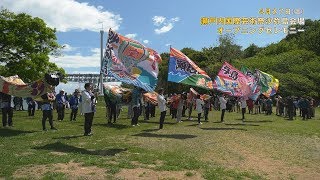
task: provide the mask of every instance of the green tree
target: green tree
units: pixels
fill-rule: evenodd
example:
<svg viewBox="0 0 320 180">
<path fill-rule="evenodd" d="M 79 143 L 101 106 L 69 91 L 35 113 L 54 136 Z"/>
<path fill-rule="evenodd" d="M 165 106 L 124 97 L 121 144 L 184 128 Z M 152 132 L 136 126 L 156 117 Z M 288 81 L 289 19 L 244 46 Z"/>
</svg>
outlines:
<svg viewBox="0 0 320 180">
<path fill-rule="evenodd" d="M 217 56 L 218 61 L 222 62 L 227 61 L 231 63 L 232 63 L 233 60 L 241 58 L 242 55 L 241 46 L 235 44 L 234 39 L 234 35 L 230 34 L 226 34 L 219 37 L 219 44 L 217 48 L 218 53 Z"/>
<path fill-rule="evenodd" d="M 261 51 L 261 47 L 260 49 L 257 45 L 254 44 L 252 44 L 244 50 L 243 55 L 244 58 L 252 57 L 256 55 L 257 53 Z"/>
<path fill-rule="evenodd" d="M 320 20 L 315 20 L 313 21 L 309 19 L 307 19 L 304 25 L 295 25 L 290 27 L 295 27 L 298 29 L 302 29 L 306 30 L 303 32 L 299 32 L 296 34 L 290 34 L 286 36 L 285 41 L 292 42 L 301 49 L 304 48 L 311 51 L 315 52 L 319 57 L 320 53 Z"/>
<path fill-rule="evenodd" d="M 56 64 L 49 62 L 49 55 L 59 55 L 60 49 L 61 48 L 57 42 L 55 30 L 47 27 L 45 22 L 41 19 L 36 17 L 34 18 L 24 13 L 15 14 L 3 8 L 0 12 L 0 62 L 1 76 L 8 76 L 17 74 L 22 79 L 27 82 L 33 81 L 43 77 L 45 73 L 53 71 L 58 71 L 65 75 L 65 71 L 61 68 L 58 68 Z"/>
</svg>

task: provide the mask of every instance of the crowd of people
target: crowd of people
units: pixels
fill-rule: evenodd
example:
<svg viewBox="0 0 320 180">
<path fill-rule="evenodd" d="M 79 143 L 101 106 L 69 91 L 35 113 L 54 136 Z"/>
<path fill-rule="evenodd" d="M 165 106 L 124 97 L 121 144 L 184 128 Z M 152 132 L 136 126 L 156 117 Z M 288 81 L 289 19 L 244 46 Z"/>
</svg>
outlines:
<svg viewBox="0 0 320 180">
<path fill-rule="evenodd" d="M 143 120 L 149 120 L 150 117 L 155 117 L 155 110 L 157 105 L 160 111 L 159 124 L 159 129 L 163 129 L 164 122 L 168 109 L 170 117 L 178 123 L 183 122 L 183 119 L 188 120 L 192 120 L 192 111 L 195 110 L 197 114 L 197 124 L 202 125 L 202 118 L 207 122 L 209 119 L 208 115 L 211 110 L 221 111 L 220 122 L 224 124 L 226 111 L 241 113 L 241 119 L 245 123 L 245 114 L 261 114 L 272 115 L 272 106 L 275 106 L 277 116 L 282 116 L 291 120 L 299 114 L 303 120 L 312 119 L 315 115 L 315 108 L 317 104 L 313 98 L 304 96 L 299 98 L 291 96 L 283 98 L 278 94 L 273 98 L 261 95 L 255 100 L 248 98 L 240 98 L 229 96 L 223 93 L 204 95 L 183 92 L 178 94 L 165 95 L 164 89 L 158 90 L 157 104 L 145 98 L 141 95 L 146 92 L 141 88 L 135 87 L 132 91 L 131 101 L 127 104 L 128 108 L 128 118 L 130 118 L 132 127 L 139 126 L 139 117 L 143 115 Z M 57 130 L 54 126 L 53 121 L 53 111 L 57 110 L 57 121 L 63 121 L 65 117 L 65 109 L 70 108 L 71 112 L 69 117 L 70 121 L 76 121 L 79 112 L 84 116 L 84 136 L 90 136 L 93 134 L 91 129 L 94 115 L 96 111 L 97 95 L 93 93 L 93 85 L 90 83 L 86 83 L 82 92 L 76 89 L 72 95 L 68 96 L 62 88 L 57 95 L 54 91 L 41 95 L 41 100 L 35 100 L 31 98 L 26 98 L 28 109 L 28 116 L 35 116 L 36 103 L 42 111 L 42 129 L 47 132 L 46 124 L 47 118 L 50 125 L 50 129 Z M 21 104 L 22 98 L 14 97 L 13 99 L 9 94 L 0 93 L 0 98 L 2 113 L 2 119 L 3 127 L 13 127 L 13 110 L 24 110 Z M 108 124 L 115 123 L 120 114 L 123 104 L 114 102 L 105 97 L 106 107 L 106 116 Z M 13 108 L 11 102 L 13 100 Z"/>
<path fill-rule="evenodd" d="M 26 98 L 26 100 L 28 107 L 28 116 L 35 116 L 36 104 L 42 111 L 42 127 L 43 131 L 47 131 L 46 124 L 47 119 L 50 125 L 50 130 L 58 130 L 54 127 L 53 118 L 53 111 L 56 110 L 57 114 L 57 121 L 63 121 L 65 117 L 65 109 L 70 107 L 71 111 L 70 116 L 70 121 L 76 121 L 79 108 L 82 115 L 83 114 L 85 118 L 84 133 L 85 136 L 89 136 L 92 135 L 91 130 L 92 123 L 96 105 L 97 101 L 96 96 L 93 92 L 93 85 L 90 83 L 85 83 L 85 90 L 81 92 L 76 88 L 74 92 L 71 96 L 68 96 L 62 88 L 57 95 L 54 91 L 48 92 L 42 95 L 41 98 L 36 100 L 30 97 Z M 3 127 L 13 127 L 13 114 L 14 110 L 23 110 L 23 99 L 18 97 L 13 97 L 10 95 L 0 92 L 0 104 L 2 117 L 2 121 Z M 19 108 L 22 107 L 22 109 Z"/>
<path fill-rule="evenodd" d="M 168 109 L 171 119 L 175 119 L 177 123 L 183 122 L 183 116 L 185 120 L 192 120 L 191 114 L 193 110 L 197 112 L 197 121 L 200 126 L 203 120 L 208 122 L 209 118 L 208 115 L 210 110 L 214 110 L 221 111 L 220 122 L 224 124 L 225 118 L 225 112 L 234 112 L 241 113 L 242 122 L 245 122 L 245 114 L 262 114 L 269 115 L 273 114 L 273 106 L 276 106 L 276 110 L 275 114 L 287 118 L 290 120 L 297 116 L 297 111 L 299 111 L 303 121 L 314 117 L 316 103 L 313 98 L 308 98 L 304 96 L 299 98 L 291 97 L 283 98 L 279 95 L 273 97 L 265 97 L 264 95 L 260 95 L 256 100 L 241 97 L 239 98 L 226 95 L 222 93 L 214 95 L 213 94 L 207 95 L 202 95 L 190 93 L 185 93 L 185 92 L 177 94 L 165 95 L 164 89 L 160 89 L 158 93 L 159 93 L 157 100 L 160 113 L 159 122 L 159 129 L 163 129 L 164 120 Z M 143 120 L 148 120 L 149 112 L 151 108 L 155 108 L 156 105 L 146 100 L 142 95 L 145 91 L 143 89 L 136 87 L 132 93 L 132 100 L 128 107 L 128 118 L 131 118 L 131 126 L 139 126 L 138 122 L 139 116 L 143 116 Z M 110 124 L 113 116 L 113 122 L 115 123 L 120 111 L 117 111 L 117 104 L 107 103 L 106 105 L 108 110 L 107 113 L 108 122 Z"/>
</svg>

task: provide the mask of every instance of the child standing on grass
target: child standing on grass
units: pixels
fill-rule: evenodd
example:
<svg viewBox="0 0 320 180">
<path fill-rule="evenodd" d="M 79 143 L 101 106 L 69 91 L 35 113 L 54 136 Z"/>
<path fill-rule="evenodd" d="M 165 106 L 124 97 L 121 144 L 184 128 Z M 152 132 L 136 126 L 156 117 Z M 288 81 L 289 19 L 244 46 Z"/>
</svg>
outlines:
<svg viewBox="0 0 320 180">
<path fill-rule="evenodd" d="M 198 113 L 198 123 L 199 125 L 203 123 L 200 122 L 202 112 L 203 112 L 204 101 L 201 99 L 200 100 L 200 95 L 197 95 L 196 104 L 196 110 Z"/>
<path fill-rule="evenodd" d="M 157 97 L 159 109 L 161 113 L 160 118 L 160 120 L 159 125 L 160 123 L 159 129 L 163 129 L 163 125 L 166 114 L 166 100 L 164 96 L 164 89 L 161 88 L 159 91 L 158 97 Z"/>
</svg>

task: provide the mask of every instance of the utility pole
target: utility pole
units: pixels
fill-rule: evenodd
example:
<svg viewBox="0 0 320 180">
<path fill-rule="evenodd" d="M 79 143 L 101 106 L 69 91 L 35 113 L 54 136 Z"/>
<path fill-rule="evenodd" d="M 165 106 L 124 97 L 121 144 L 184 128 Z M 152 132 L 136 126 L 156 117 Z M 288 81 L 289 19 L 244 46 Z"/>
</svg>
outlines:
<svg viewBox="0 0 320 180">
<path fill-rule="evenodd" d="M 103 65 L 103 33 L 104 35 L 103 26 L 101 30 L 100 29 L 101 39 L 101 60 L 100 65 L 101 63 L 100 70 L 100 94 L 103 94 L 103 75 L 101 70 Z"/>
</svg>

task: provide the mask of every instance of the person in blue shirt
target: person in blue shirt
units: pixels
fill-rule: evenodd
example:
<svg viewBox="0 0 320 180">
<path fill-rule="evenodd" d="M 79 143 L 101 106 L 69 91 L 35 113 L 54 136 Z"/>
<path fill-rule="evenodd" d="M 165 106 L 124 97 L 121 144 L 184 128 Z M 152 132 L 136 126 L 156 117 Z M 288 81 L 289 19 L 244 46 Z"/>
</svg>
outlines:
<svg viewBox="0 0 320 180">
<path fill-rule="evenodd" d="M 64 119 L 65 111 L 65 110 L 67 103 L 66 97 L 64 93 L 64 91 L 62 88 L 57 96 L 56 94 L 57 111 L 58 115 L 58 120 L 61 121 Z"/>
<path fill-rule="evenodd" d="M 137 87 L 136 86 L 132 92 L 132 102 L 133 114 L 134 114 L 132 118 L 131 125 L 134 126 L 138 126 L 138 119 L 141 113 L 140 112 L 141 96 L 141 88 Z"/>
<path fill-rule="evenodd" d="M 51 130 L 57 130 L 53 125 L 53 121 L 52 102 L 55 101 L 55 97 L 53 93 L 47 93 L 41 96 L 41 97 L 43 100 L 42 106 L 41 108 L 43 113 L 42 122 L 43 131 L 47 131 L 46 126 L 46 121 L 48 118 L 49 122 L 50 126 L 51 126 Z"/>
<path fill-rule="evenodd" d="M 80 98 L 80 91 L 77 89 L 75 89 L 75 91 L 71 97 L 70 98 L 69 102 L 71 110 L 70 119 L 70 121 L 76 121 L 77 114 L 79 106 Z"/>
</svg>

